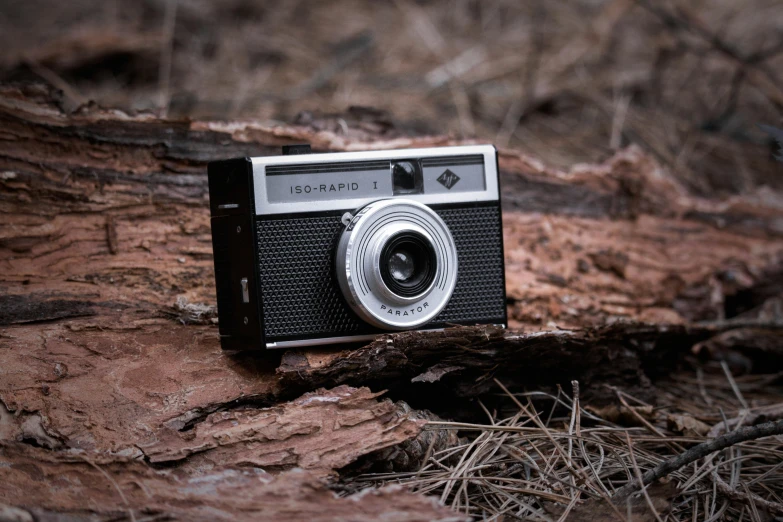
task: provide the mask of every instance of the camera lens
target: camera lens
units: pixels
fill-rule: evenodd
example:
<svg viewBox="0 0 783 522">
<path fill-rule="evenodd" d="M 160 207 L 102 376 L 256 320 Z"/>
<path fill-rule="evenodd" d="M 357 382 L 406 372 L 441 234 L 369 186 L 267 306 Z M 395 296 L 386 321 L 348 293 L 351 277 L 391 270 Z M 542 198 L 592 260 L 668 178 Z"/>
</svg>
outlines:
<svg viewBox="0 0 783 522">
<path fill-rule="evenodd" d="M 376 327 L 386 330 L 402 330 L 421 327 L 436 318 L 450 301 L 457 281 L 458 261 L 456 245 L 448 227 L 438 213 L 422 203 L 408 199 L 395 197 L 372 202 L 360 210 L 361 218 L 355 220 L 342 232 L 335 253 L 335 263 L 337 282 L 346 302 L 359 318 Z"/>
<path fill-rule="evenodd" d="M 415 269 L 414 259 L 407 250 L 400 249 L 391 253 L 389 261 L 389 271 L 392 277 L 398 281 L 404 282 L 408 280 L 413 276 Z"/>
<path fill-rule="evenodd" d="M 420 295 L 430 287 L 435 275 L 437 266 L 436 255 L 433 247 L 429 241 L 420 234 L 415 232 L 401 232 L 390 238 L 382 249 L 380 259 L 381 277 L 388 288 L 394 293 L 402 297 L 412 297 Z"/>
</svg>

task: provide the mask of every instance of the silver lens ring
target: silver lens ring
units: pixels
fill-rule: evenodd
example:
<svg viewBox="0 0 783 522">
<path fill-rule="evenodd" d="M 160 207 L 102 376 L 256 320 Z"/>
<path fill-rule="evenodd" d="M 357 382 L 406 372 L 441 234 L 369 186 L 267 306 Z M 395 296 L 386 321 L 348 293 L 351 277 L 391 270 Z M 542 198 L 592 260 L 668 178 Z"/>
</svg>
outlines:
<svg viewBox="0 0 783 522">
<path fill-rule="evenodd" d="M 374 202 L 361 209 L 347 226 L 339 241 L 336 256 L 336 273 L 339 285 L 349 305 L 363 320 L 380 328 L 395 330 L 418 328 L 435 318 L 449 302 L 456 284 L 458 263 L 456 246 L 448 228 L 439 215 L 425 205 L 408 199 L 389 199 Z"/>
</svg>

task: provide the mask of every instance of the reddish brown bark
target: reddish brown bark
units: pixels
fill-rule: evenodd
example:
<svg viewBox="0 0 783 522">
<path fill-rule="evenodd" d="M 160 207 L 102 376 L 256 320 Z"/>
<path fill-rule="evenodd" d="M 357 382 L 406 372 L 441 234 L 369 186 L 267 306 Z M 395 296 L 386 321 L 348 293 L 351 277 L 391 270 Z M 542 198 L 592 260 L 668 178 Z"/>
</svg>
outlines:
<svg viewBox="0 0 783 522">
<path fill-rule="evenodd" d="M 405 137 L 363 115 L 337 126 L 328 118 L 297 126 L 269 126 L 258 123 L 169 121 L 89 107 L 67 115 L 53 94 L 42 88 L 1 86 L 0 95 L 0 454 L 7 472 L 0 486 L 0 502 L 40 514 L 73 513 L 104 518 L 157 514 L 196 519 L 268 516 L 283 519 L 298 511 L 313 519 L 426 519 L 447 516 L 428 499 L 396 490 L 339 500 L 326 490 L 321 478 L 362 458 L 393 459 L 394 451 L 417 440 L 424 414 L 376 396 L 384 387 L 419 386 L 421 398 L 444 384 L 457 395 L 481 394 L 492 376 L 512 385 L 555 384 L 576 376 L 586 384 L 609 382 L 644 386 L 649 376 L 667 368 L 696 342 L 723 349 L 733 338 L 766 339 L 780 330 L 780 319 L 752 311 L 778 293 L 783 267 L 783 204 L 775 193 L 758 193 L 723 201 L 694 198 L 638 149 L 626 149 L 605 163 L 558 172 L 514 151 L 501 151 L 508 298 L 513 331 L 465 327 L 434 334 L 406 334 L 384 337 L 363 348 L 343 347 L 278 354 L 229 356 L 220 351 L 214 319 L 214 295 L 205 162 L 215 158 L 276 153 L 281 144 L 308 141 L 318 150 L 353 150 L 452 144 L 448 137 Z"/>
<path fill-rule="evenodd" d="M 3 520 L 30 520 L 49 521 L 62 520 L 65 514 L 76 519 L 142 520 L 147 519 L 210 520 L 346 521 L 382 520 L 403 521 L 460 521 L 468 519 L 438 505 L 435 499 L 413 494 L 394 486 L 338 498 L 317 475 L 299 468 L 271 475 L 258 468 L 215 467 L 198 473 L 180 469 L 157 470 L 142 462 L 116 456 L 108 458 L 79 453 L 53 452 L 20 444 L 9 445 L 4 443 L 0 447 L 3 459 L 13 464 L 3 473 L 2 501 L 24 506 L 13 508 L 0 504 L 0 516 L 7 515 Z"/>
</svg>

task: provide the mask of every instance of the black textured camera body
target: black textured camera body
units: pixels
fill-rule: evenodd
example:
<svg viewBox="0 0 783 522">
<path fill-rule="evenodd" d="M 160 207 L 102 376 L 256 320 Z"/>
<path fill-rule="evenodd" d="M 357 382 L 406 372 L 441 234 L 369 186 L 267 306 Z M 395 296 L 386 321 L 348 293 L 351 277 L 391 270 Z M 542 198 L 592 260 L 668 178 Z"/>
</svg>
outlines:
<svg viewBox="0 0 783 522">
<path fill-rule="evenodd" d="M 257 209 L 253 161 L 249 158 L 212 162 L 208 168 L 213 245 L 220 335 L 223 348 L 231 350 L 275 348 L 341 342 L 362 341 L 390 331 L 363 320 L 351 307 L 337 280 L 335 254 L 341 235 L 346 228 L 346 214 L 354 216 L 358 209 L 352 206 L 320 210 L 318 202 L 312 203 L 312 211 L 265 214 Z M 498 198 L 494 200 L 431 204 L 427 206 L 447 224 L 456 247 L 458 270 L 453 292 L 445 307 L 429 322 L 417 329 L 427 330 L 444 328 L 450 325 L 507 324 L 501 208 Z"/>
</svg>

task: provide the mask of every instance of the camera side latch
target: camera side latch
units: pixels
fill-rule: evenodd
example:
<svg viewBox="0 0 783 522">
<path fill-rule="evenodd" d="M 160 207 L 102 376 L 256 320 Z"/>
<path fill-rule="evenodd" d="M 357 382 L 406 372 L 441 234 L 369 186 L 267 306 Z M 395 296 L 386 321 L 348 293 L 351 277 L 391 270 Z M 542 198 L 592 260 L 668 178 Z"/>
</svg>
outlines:
<svg viewBox="0 0 783 522">
<path fill-rule="evenodd" d="M 249 303 L 250 301 L 249 291 L 248 284 L 248 279 L 246 278 L 242 278 L 240 282 L 241 289 L 242 293 L 242 297 L 243 303 Z"/>
</svg>

